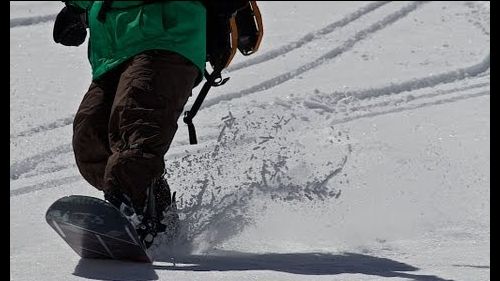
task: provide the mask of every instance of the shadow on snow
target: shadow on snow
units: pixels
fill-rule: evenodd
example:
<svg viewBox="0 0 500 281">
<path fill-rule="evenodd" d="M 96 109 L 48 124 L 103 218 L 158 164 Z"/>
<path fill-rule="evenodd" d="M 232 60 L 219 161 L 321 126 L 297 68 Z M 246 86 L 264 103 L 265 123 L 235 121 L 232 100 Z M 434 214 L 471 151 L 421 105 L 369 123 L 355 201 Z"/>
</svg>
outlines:
<svg viewBox="0 0 500 281">
<path fill-rule="evenodd" d="M 335 254 L 321 253 L 279 253 L 257 254 L 237 252 L 223 252 L 222 254 L 194 255 L 188 255 L 171 258 L 162 258 L 153 264 L 146 264 L 101 260 L 93 260 L 81 259 L 74 271 L 74 275 L 91 279 L 108 280 L 159 280 L 155 270 L 186 271 L 243 271 L 256 270 L 275 271 L 301 275 L 327 275 L 350 274 L 361 274 L 382 277 L 397 277 L 423 281 L 441 281 L 448 280 L 432 275 L 415 274 L 419 268 L 400 262 L 386 258 L 354 253 Z M 161 265 L 162 262 L 168 262 L 170 265 Z"/>
</svg>

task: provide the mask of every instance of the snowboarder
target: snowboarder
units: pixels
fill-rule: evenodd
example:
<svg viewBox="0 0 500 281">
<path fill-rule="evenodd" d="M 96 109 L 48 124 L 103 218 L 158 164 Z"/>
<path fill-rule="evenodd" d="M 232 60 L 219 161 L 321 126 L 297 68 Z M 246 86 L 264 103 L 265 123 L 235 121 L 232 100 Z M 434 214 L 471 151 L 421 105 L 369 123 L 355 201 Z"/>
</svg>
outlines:
<svg viewBox="0 0 500 281">
<path fill-rule="evenodd" d="M 261 16 L 256 1 L 232 0 L 222 1 L 172 1 L 150 0 L 146 1 L 65 1 L 65 6 L 57 16 L 53 32 L 54 42 L 69 46 L 80 46 L 85 40 L 88 28 L 90 32 L 88 55 L 92 70 L 92 82 L 79 107 L 73 122 L 73 148 L 78 168 L 83 177 L 92 185 L 103 192 L 105 199 L 121 210 L 135 225 L 146 246 L 150 245 L 157 233 L 167 230 L 169 234 L 175 234 L 178 220 L 175 202 L 175 193 L 171 194 L 169 185 L 164 177 L 164 157 L 177 130 L 177 122 L 191 93 L 204 77 L 207 79 L 190 111 L 186 111 L 184 121 L 188 126 L 191 144 L 196 144 L 196 134 L 192 121 L 211 86 L 221 86 L 229 78 L 221 79 L 221 71 L 228 66 L 237 49 L 244 55 L 250 55 L 256 52 L 260 44 L 263 32 Z M 214 70 L 209 74 L 205 67 L 207 60 Z"/>
<path fill-rule="evenodd" d="M 175 208 L 175 199 L 164 176 L 164 157 L 178 128 L 177 121 L 193 89 L 202 80 L 206 57 L 206 9 L 200 1 L 64 1 L 66 6 L 57 16 L 53 34 L 55 42 L 70 46 L 78 46 L 84 42 L 89 28 L 88 58 L 92 68 L 92 82 L 80 105 L 74 118 L 72 143 L 77 166 L 82 176 L 94 187 L 104 192 L 104 198 L 130 216 L 138 217 L 137 224 L 142 239 L 148 247 L 156 234 L 175 224 L 179 217 L 171 210 Z"/>
</svg>

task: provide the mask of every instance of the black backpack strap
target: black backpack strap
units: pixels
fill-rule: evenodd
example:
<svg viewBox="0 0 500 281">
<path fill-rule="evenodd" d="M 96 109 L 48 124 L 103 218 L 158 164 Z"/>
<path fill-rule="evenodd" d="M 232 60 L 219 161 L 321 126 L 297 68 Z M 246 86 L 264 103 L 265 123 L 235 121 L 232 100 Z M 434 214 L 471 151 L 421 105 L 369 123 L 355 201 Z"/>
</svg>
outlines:
<svg viewBox="0 0 500 281">
<path fill-rule="evenodd" d="M 215 69 L 210 75 L 206 69 L 205 69 L 204 73 L 207 80 L 202 87 L 193 105 L 189 111 L 186 111 L 183 120 L 187 125 L 189 134 L 190 144 L 197 144 L 197 138 L 195 129 L 194 125 L 192 121 L 195 116 L 199 110 L 210 89 L 212 86 L 216 87 L 225 84 L 229 79 L 229 77 L 222 79 L 221 74 L 222 69 Z"/>
</svg>

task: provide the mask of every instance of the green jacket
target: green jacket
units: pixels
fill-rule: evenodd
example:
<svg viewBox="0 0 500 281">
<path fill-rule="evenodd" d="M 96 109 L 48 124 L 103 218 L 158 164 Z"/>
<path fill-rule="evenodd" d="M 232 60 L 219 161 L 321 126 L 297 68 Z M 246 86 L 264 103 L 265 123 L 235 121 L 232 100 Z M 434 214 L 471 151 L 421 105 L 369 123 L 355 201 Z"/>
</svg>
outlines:
<svg viewBox="0 0 500 281">
<path fill-rule="evenodd" d="M 70 4 L 87 10 L 90 36 L 88 50 L 89 61 L 92 67 L 93 81 L 105 73 L 131 57 L 146 50 L 155 49 L 160 49 L 172 51 L 181 54 L 199 68 L 201 79 L 206 60 L 206 11 L 204 5 L 198 1 L 157 1 L 147 4 L 142 1 L 113 1 L 111 8 L 106 14 L 106 18 L 103 23 L 96 18 L 104 1 L 69 1 Z"/>
</svg>

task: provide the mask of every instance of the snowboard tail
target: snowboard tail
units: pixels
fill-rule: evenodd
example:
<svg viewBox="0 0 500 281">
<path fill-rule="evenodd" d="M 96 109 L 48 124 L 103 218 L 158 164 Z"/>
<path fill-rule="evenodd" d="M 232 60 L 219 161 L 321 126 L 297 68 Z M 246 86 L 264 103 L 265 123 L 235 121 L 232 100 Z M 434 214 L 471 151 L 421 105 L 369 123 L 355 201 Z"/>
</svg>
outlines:
<svg viewBox="0 0 500 281">
<path fill-rule="evenodd" d="M 111 204 L 103 200 L 92 197 L 77 195 L 71 195 L 59 199 L 50 206 L 46 213 L 46 221 L 77 254 L 83 258 L 127 260 L 141 262 L 152 262 L 152 258 L 148 254 L 135 229 L 123 214 Z"/>
</svg>

